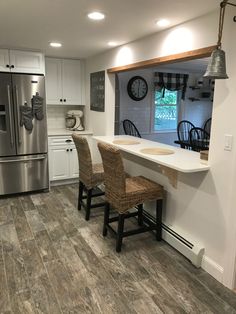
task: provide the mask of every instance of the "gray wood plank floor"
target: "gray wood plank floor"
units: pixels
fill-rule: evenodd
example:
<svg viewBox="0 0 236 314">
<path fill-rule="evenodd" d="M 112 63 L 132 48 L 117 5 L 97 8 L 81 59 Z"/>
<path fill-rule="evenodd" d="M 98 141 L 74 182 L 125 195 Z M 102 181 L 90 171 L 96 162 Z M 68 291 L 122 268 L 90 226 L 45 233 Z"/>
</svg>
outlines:
<svg viewBox="0 0 236 314">
<path fill-rule="evenodd" d="M 107 313 L 146 313 L 236 313 L 236 294 L 224 287 L 204 271 L 194 268 L 185 258 L 164 242 L 156 242 L 152 233 L 141 234 L 125 239 L 122 252 L 118 254 L 115 251 L 115 242 L 113 236 L 109 234 L 105 240 L 101 235 L 103 216 L 102 209 L 93 209 L 89 223 L 84 220 L 84 211 L 78 212 L 76 208 L 76 203 L 78 186 L 74 185 L 55 187 L 48 193 L 41 193 L 0 199 L 0 313 Z M 136 223 L 134 220 L 127 222 L 127 226 Z"/>
</svg>

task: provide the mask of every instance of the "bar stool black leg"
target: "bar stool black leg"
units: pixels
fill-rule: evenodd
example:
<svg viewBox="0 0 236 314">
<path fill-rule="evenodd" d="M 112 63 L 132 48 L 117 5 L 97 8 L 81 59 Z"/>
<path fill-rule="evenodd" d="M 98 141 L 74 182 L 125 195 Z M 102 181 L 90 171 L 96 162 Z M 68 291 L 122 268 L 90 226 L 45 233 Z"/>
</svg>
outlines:
<svg viewBox="0 0 236 314">
<path fill-rule="evenodd" d="M 162 199 L 156 201 L 156 239 L 157 241 L 161 241 L 162 237 L 162 206 L 163 202 Z"/>
<path fill-rule="evenodd" d="M 104 238 L 107 234 L 107 226 L 109 222 L 109 215 L 110 209 L 110 205 L 107 201 L 104 209 L 104 217 L 103 232 L 103 233 Z"/>
<path fill-rule="evenodd" d="M 138 207 L 138 225 L 141 226 L 143 225 L 143 204 L 139 204 Z"/>
<path fill-rule="evenodd" d="M 92 195 L 92 189 L 88 189 L 87 192 L 87 197 L 86 212 L 85 219 L 87 222 L 90 218 L 91 203 Z"/>
<path fill-rule="evenodd" d="M 84 185 L 80 180 L 79 183 L 79 187 L 78 202 L 78 210 L 81 210 L 82 197 L 83 193 Z"/>
<path fill-rule="evenodd" d="M 120 252 L 121 250 L 123 235 L 124 225 L 124 221 L 125 215 L 123 214 L 119 214 L 118 223 L 117 237 L 116 242 L 116 252 Z"/>
</svg>

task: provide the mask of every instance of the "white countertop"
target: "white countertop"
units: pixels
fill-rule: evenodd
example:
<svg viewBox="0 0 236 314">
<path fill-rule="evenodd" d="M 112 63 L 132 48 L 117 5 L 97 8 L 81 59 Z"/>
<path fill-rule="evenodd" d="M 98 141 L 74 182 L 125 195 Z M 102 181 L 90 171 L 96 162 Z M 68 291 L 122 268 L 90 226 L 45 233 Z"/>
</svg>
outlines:
<svg viewBox="0 0 236 314">
<path fill-rule="evenodd" d="M 74 133 L 84 135 L 91 135 L 93 134 L 92 131 L 87 130 L 81 131 L 74 131 L 66 129 L 48 129 L 48 136 L 70 136 Z"/>
<path fill-rule="evenodd" d="M 200 162 L 200 153 L 172 146 L 140 138 L 129 136 L 123 135 L 118 136 L 94 136 L 93 139 L 102 142 L 113 145 L 120 148 L 121 150 L 143 158 L 164 166 L 181 172 L 188 173 L 206 171 L 210 169 L 210 165 L 205 165 Z M 153 148 L 155 147 L 166 148 L 174 151 L 174 154 L 168 155 L 148 155 L 140 152 L 141 149 L 146 148 Z M 123 145 L 113 144 L 114 139 L 131 139 L 140 142 L 140 144 L 130 145 Z"/>
</svg>

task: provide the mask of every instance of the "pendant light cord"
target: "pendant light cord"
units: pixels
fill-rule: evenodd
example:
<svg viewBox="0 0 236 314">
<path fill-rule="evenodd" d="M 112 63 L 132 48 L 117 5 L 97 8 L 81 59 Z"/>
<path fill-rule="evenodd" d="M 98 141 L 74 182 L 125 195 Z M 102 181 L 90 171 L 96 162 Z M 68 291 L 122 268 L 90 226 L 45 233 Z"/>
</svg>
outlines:
<svg viewBox="0 0 236 314">
<path fill-rule="evenodd" d="M 218 41 L 217 44 L 218 48 L 221 48 L 221 42 L 223 30 L 224 20 L 225 14 L 225 10 L 228 0 L 224 0 L 222 3 L 221 1 L 220 8 L 219 25 L 218 37 Z"/>
</svg>

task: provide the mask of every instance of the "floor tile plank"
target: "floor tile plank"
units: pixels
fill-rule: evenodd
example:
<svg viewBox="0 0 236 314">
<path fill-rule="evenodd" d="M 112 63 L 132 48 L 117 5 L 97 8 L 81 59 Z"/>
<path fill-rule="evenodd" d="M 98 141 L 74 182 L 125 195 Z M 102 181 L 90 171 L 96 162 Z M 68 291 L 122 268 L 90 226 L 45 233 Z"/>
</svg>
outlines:
<svg viewBox="0 0 236 314">
<path fill-rule="evenodd" d="M 15 203 L 15 204 L 11 206 L 12 213 L 16 230 L 17 232 L 18 238 L 20 242 L 31 239 L 33 239 L 33 235 L 30 228 L 26 218 L 25 213 L 22 208 L 21 203 Z"/>
<path fill-rule="evenodd" d="M 58 259 L 58 256 L 51 240 L 46 230 L 41 230 L 43 231 L 38 232 L 35 234 L 35 238 L 37 245 L 39 249 L 39 252 L 44 262 L 50 261 Z"/>
<path fill-rule="evenodd" d="M 31 198 L 31 197 L 24 195 L 26 196 L 21 196 L 19 199 L 19 200 L 24 211 L 30 211 L 35 209 L 34 203 L 33 202 Z"/>
<path fill-rule="evenodd" d="M 3 251 L 2 242 L 0 239 L 0 310 L 2 313 L 6 313 L 11 311 L 10 300 L 9 295 L 8 284 L 7 286 L 6 272 L 5 265 L 3 257 Z"/>
<path fill-rule="evenodd" d="M 30 278 L 30 284 L 32 297 L 35 303 L 37 310 L 41 313 L 49 313 L 47 314 L 56 313 L 62 313 L 55 295 L 48 277 L 47 274 L 42 274 L 38 276 L 33 278 Z"/>
<path fill-rule="evenodd" d="M 21 243 L 22 254 L 27 273 L 30 279 L 31 278 L 38 278 L 36 277 L 43 275 L 41 274 L 45 274 L 45 268 L 40 255 L 38 248 L 34 239 L 32 240 L 28 240 Z"/>
<path fill-rule="evenodd" d="M 30 227 L 34 234 L 35 233 L 36 233 L 46 229 L 44 224 L 38 211 L 36 210 L 29 210 L 31 211 L 26 211 L 25 213 L 28 223 Z"/>
<path fill-rule="evenodd" d="M 0 208 L 0 225 L 7 224 L 12 224 L 13 222 L 13 218 L 11 210 L 11 205 L 9 204 L 7 205 L 1 205 Z"/>
</svg>

